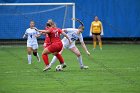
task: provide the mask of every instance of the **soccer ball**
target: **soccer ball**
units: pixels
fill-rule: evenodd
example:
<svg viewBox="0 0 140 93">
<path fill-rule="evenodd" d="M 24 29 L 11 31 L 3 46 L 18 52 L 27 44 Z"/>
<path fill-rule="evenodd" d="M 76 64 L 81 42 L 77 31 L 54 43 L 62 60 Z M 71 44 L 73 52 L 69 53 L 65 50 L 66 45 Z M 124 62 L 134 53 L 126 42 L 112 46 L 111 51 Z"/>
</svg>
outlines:
<svg viewBox="0 0 140 93">
<path fill-rule="evenodd" d="M 57 65 L 56 67 L 56 71 L 63 71 L 62 65 Z"/>
</svg>

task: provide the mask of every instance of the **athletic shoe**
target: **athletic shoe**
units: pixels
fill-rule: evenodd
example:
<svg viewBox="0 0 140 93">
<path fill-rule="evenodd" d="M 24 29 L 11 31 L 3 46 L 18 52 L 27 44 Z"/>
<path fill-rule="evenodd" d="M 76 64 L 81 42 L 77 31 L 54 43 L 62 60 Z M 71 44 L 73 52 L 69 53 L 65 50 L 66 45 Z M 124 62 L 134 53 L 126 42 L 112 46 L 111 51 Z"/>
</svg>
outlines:
<svg viewBox="0 0 140 93">
<path fill-rule="evenodd" d="M 67 66 L 65 63 L 60 65 L 62 65 L 62 68 L 66 68 Z"/>
<path fill-rule="evenodd" d="M 45 71 L 52 69 L 48 66 L 47 66 L 42 70 Z"/>
<path fill-rule="evenodd" d="M 79 68 L 84 69 L 88 69 L 90 67 L 86 66 L 82 66 Z"/>
</svg>

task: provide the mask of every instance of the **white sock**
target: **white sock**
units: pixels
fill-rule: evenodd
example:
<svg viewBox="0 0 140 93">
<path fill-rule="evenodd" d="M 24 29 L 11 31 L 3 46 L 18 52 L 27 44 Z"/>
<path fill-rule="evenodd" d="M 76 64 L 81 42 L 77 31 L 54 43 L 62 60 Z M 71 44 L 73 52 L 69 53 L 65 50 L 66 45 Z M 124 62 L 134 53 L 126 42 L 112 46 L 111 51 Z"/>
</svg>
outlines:
<svg viewBox="0 0 140 93">
<path fill-rule="evenodd" d="M 83 65 L 82 56 L 79 57 L 77 57 L 78 61 L 80 65 L 80 67 L 85 66 Z"/>
<path fill-rule="evenodd" d="M 40 62 L 40 58 L 38 52 L 37 55 L 38 62 Z"/>
<path fill-rule="evenodd" d="M 28 55 L 28 64 L 32 64 L 31 63 L 32 58 L 31 55 Z"/>
<path fill-rule="evenodd" d="M 50 65 L 49 63 L 50 68 L 57 60 L 57 57 L 55 56 L 54 55 L 53 60 L 52 58 Z"/>
</svg>

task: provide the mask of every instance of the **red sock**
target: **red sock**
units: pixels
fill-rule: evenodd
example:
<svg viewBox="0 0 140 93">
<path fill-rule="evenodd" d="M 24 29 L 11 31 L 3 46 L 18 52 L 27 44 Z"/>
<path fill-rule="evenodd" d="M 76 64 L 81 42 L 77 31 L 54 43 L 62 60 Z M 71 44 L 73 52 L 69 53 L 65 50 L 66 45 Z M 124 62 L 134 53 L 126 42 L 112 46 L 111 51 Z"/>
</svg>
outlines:
<svg viewBox="0 0 140 93">
<path fill-rule="evenodd" d="M 63 64 L 64 62 L 64 60 L 62 56 L 60 55 L 62 54 L 57 54 L 55 55 L 60 62 L 60 64 Z"/>
<path fill-rule="evenodd" d="M 43 54 L 42 57 L 46 66 L 49 65 L 48 55 L 47 54 Z"/>
</svg>

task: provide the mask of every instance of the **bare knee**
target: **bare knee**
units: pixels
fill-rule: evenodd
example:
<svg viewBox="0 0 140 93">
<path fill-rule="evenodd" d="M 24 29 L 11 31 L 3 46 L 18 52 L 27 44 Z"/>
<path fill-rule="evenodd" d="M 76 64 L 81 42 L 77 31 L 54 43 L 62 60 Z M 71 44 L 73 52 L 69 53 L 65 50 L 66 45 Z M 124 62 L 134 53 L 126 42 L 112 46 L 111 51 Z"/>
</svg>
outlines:
<svg viewBox="0 0 140 93">
<path fill-rule="evenodd" d="M 77 53 L 76 56 L 79 57 L 82 55 L 79 53 Z"/>
<path fill-rule="evenodd" d="M 98 36 L 98 41 L 101 42 L 102 42 L 101 38 L 102 37 Z"/>
<path fill-rule="evenodd" d="M 30 51 L 28 51 L 28 55 L 31 55 L 32 52 Z"/>
<path fill-rule="evenodd" d="M 32 49 L 28 48 L 27 47 L 27 51 L 28 55 L 31 55 L 32 51 Z"/>
<path fill-rule="evenodd" d="M 96 36 L 94 36 L 93 39 L 93 41 L 96 41 Z"/>
</svg>

